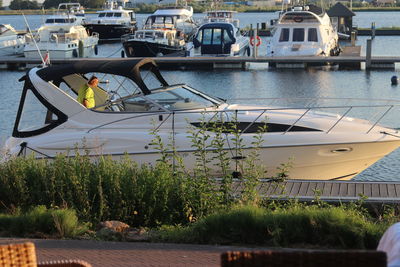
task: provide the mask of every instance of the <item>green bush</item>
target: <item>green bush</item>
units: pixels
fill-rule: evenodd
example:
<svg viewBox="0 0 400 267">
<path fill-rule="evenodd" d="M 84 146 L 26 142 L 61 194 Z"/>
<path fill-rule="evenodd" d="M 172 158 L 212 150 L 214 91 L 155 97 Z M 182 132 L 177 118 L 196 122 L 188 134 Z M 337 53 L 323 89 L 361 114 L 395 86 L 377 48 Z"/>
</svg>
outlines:
<svg viewBox="0 0 400 267">
<path fill-rule="evenodd" d="M 202 219 L 195 223 L 188 226 L 162 227 L 153 235 L 153 239 L 157 241 L 217 244 L 249 244 L 284 247 L 317 247 L 375 249 L 380 238 L 388 226 L 387 222 L 376 222 L 366 214 L 358 211 L 350 206 L 342 206 L 338 207 L 328 206 L 322 207 L 314 205 L 305 205 L 297 203 L 292 203 L 287 206 L 278 208 L 240 207 L 214 214 Z"/>
<path fill-rule="evenodd" d="M 15 214 L 0 214 L 0 231 L 6 235 L 23 236 L 40 236 L 47 235 L 56 236 L 62 238 L 71 238 L 79 236 L 86 232 L 89 228 L 89 225 L 85 223 L 80 224 L 76 215 L 75 211 L 68 209 L 48 209 L 43 206 L 38 206 L 27 212 L 22 214 L 21 213 Z"/>
<path fill-rule="evenodd" d="M 78 217 L 85 221 L 95 224 L 103 220 L 111 219 L 123 221 L 133 226 L 154 226 L 164 224 L 186 223 L 194 217 L 198 218 L 215 210 L 220 204 L 218 193 L 212 194 L 215 190 L 210 183 L 182 174 L 174 174 L 173 168 L 169 165 L 161 162 L 155 166 L 144 165 L 140 167 L 127 159 L 119 161 L 114 161 L 109 158 L 100 157 L 95 161 L 91 161 L 85 156 L 67 157 L 60 155 L 51 161 L 19 158 L 14 159 L 0 165 L 0 211 L 6 212 L 16 206 L 24 212 L 34 206 L 43 205 L 47 207 L 67 207 L 76 210 Z"/>
</svg>

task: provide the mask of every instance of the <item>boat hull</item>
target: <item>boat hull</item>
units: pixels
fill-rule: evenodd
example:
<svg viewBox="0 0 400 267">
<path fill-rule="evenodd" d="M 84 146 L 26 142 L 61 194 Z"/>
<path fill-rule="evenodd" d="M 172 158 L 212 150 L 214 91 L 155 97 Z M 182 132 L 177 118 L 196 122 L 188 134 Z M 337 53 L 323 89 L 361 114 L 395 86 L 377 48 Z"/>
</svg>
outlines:
<svg viewBox="0 0 400 267">
<path fill-rule="evenodd" d="M 75 42 L 68 44 L 64 44 L 44 43 L 37 43 L 41 54 L 43 58 L 48 51 L 50 60 L 53 59 L 83 58 L 95 56 L 96 52 L 97 39 L 93 39 L 82 43 L 82 45 L 79 45 L 79 42 Z M 41 59 L 41 58 L 35 45 L 31 43 L 25 47 L 24 54 L 25 57 L 31 59 Z"/>
<path fill-rule="evenodd" d="M 136 30 L 136 26 L 132 25 L 131 26 L 116 24 L 87 24 L 83 26 L 87 29 L 89 35 L 91 35 L 94 33 L 98 33 L 99 35 L 99 39 L 102 40 L 120 40 L 122 35 L 128 34 L 132 34 Z"/>
<path fill-rule="evenodd" d="M 259 149 L 259 156 L 256 161 L 256 165 L 266 170 L 264 178 L 276 177 L 282 169 L 285 169 L 289 179 L 316 180 L 349 180 L 380 159 L 400 147 L 400 139 L 396 140 L 364 142 L 358 143 L 340 143 L 332 144 L 275 146 L 266 144 Z M 65 153 L 71 156 L 71 151 L 77 150 L 94 157 L 101 155 L 108 155 L 117 161 L 128 154 L 131 159 L 139 164 L 155 164 L 160 158 L 160 152 L 148 147 L 152 137 L 144 138 L 144 133 L 137 132 L 130 135 L 120 135 L 111 139 L 97 135 L 81 137 L 80 140 L 86 140 L 81 144 L 75 141 L 80 139 L 74 134 L 69 136 L 62 133 L 63 139 L 56 140 L 57 135 L 39 137 L 25 140 L 32 149 L 41 152 L 34 155 L 39 158 L 52 157 L 59 153 Z M 182 158 L 185 168 L 190 172 L 196 168 L 196 151 L 191 148 L 189 140 L 175 140 L 179 149 L 176 150 L 178 157 Z M 246 158 L 255 148 L 244 148 L 240 157 L 235 150 L 225 147 L 230 161 L 230 171 L 244 172 L 241 166 L 245 166 Z M 217 178 L 222 175 L 217 160 L 211 160 L 215 155 L 215 150 L 209 149 L 206 154 L 209 159 L 210 175 Z M 11 154 L 22 149 L 10 140 L 7 145 Z M 29 155 L 33 150 L 27 150 L 24 154 Z M 172 163 L 172 151 L 168 153 Z M 76 144 L 72 149 L 69 144 Z M 166 134 L 165 139 L 169 138 Z"/>
<path fill-rule="evenodd" d="M 184 47 L 180 47 L 172 46 L 165 44 L 134 40 L 129 40 L 125 42 L 124 41 L 123 46 L 127 57 L 153 57 L 169 55 L 172 56 L 184 56 L 186 51 Z"/>
<path fill-rule="evenodd" d="M 22 38 L 16 37 L 14 38 L 1 38 L 0 41 L 0 56 L 17 55 L 23 55 L 25 44 L 25 40 Z"/>
</svg>

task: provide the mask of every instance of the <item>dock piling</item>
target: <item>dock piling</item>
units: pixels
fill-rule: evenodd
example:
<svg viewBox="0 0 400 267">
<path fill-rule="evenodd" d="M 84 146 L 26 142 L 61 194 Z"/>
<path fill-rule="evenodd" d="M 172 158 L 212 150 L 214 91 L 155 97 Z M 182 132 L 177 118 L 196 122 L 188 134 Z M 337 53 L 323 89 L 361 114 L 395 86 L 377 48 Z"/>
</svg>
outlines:
<svg viewBox="0 0 400 267">
<path fill-rule="evenodd" d="M 371 67 L 371 61 L 372 45 L 372 39 L 367 39 L 366 50 L 366 69 L 370 69 Z"/>
<path fill-rule="evenodd" d="M 372 22 L 371 25 L 371 38 L 374 39 L 375 37 L 376 30 L 375 23 L 376 22 Z"/>
<path fill-rule="evenodd" d="M 356 32 L 354 31 L 352 31 L 351 34 L 351 46 L 354 47 L 355 45 L 356 36 Z"/>
</svg>

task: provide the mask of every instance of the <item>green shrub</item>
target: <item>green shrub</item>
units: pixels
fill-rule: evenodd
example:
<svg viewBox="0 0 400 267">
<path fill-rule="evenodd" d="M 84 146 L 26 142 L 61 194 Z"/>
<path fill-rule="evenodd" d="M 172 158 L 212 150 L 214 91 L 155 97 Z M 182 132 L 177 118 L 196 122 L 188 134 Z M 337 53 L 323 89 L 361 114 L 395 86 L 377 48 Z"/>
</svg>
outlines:
<svg viewBox="0 0 400 267">
<path fill-rule="evenodd" d="M 19 236 L 35 236 L 50 235 L 54 236 L 71 238 L 79 236 L 86 232 L 88 229 L 89 224 L 80 224 L 76 215 L 75 211 L 68 209 L 48 209 L 43 206 L 38 206 L 23 214 L 16 214 L 12 215 L 6 214 L 0 214 L 0 232 L 10 235 Z"/>
<path fill-rule="evenodd" d="M 311 206 L 296 203 L 292 203 L 287 206 L 275 209 L 254 207 L 240 207 L 210 215 L 189 226 L 161 227 L 152 238 L 157 241 L 201 243 L 216 244 L 249 244 L 288 247 L 320 247 L 343 248 L 375 249 L 380 238 L 388 225 L 384 222 L 378 223 L 374 221 L 366 214 L 361 213 L 351 207 L 342 206 L 338 207 L 329 206 L 325 207 Z"/>
</svg>

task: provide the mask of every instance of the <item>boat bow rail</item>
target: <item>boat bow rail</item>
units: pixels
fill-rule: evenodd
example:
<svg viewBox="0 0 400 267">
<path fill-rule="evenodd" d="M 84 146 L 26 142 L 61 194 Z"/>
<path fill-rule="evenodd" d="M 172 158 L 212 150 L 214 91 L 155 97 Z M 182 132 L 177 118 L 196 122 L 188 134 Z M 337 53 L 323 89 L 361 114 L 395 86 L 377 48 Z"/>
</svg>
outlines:
<svg viewBox="0 0 400 267">
<path fill-rule="evenodd" d="M 113 128 L 113 125 L 137 119 L 149 118 L 151 122 L 159 122 L 154 124 L 154 129 L 159 130 L 163 124 L 172 123 L 168 129 L 176 130 L 175 124 L 177 116 L 184 117 L 191 124 L 198 127 L 206 127 L 209 131 L 213 126 L 220 127 L 221 123 L 236 124 L 235 128 L 239 134 L 256 133 L 264 126 L 266 126 L 265 132 L 278 132 L 284 135 L 290 132 L 303 131 L 316 131 L 328 134 L 336 131 L 340 131 L 340 127 L 350 121 L 359 120 L 363 127 L 352 130 L 359 133 L 368 134 L 378 127 L 385 118 L 389 118 L 384 122 L 400 123 L 393 120 L 400 107 L 400 101 L 390 100 L 375 100 L 377 104 L 318 105 L 322 102 L 331 101 L 353 102 L 356 101 L 372 101 L 369 99 L 355 99 L 327 98 L 325 99 L 307 98 L 291 99 L 295 105 L 305 101 L 309 103 L 301 107 L 291 106 L 280 107 L 275 105 L 268 108 L 259 108 L 256 106 L 240 106 L 236 104 L 229 104 L 222 108 L 214 108 L 191 110 L 176 110 L 172 111 L 164 110 L 156 112 L 150 112 L 138 114 L 107 122 L 103 124 L 93 127 L 87 131 L 88 133 L 107 128 Z M 262 100 L 275 104 L 280 101 L 289 99 L 279 98 L 253 99 L 247 99 L 241 98 L 234 101 L 241 102 L 254 103 Z M 394 129 L 392 133 L 379 131 L 380 134 L 387 134 L 398 137 L 396 128 L 400 128 L 393 125 L 388 125 Z M 321 118 L 325 119 L 330 118 L 329 123 L 323 125 L 317 121 Z M 273 119 L 278 115 L 280 120 L 286 124 L 278 123 Z M 357 118 L 349 117 L 350 114 L 358 114 Z M 357 119 L 363 116 L 363 120 Z"/>
</svg>

